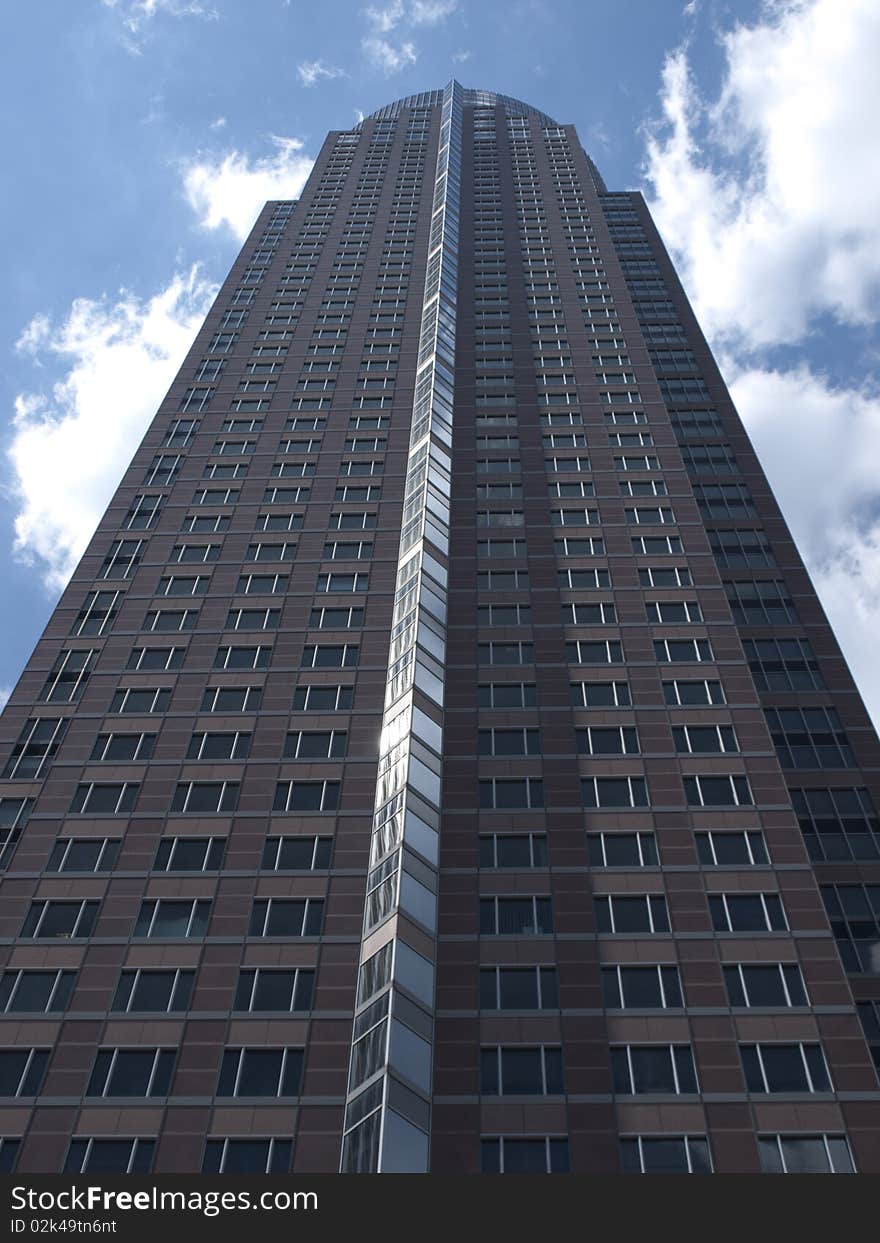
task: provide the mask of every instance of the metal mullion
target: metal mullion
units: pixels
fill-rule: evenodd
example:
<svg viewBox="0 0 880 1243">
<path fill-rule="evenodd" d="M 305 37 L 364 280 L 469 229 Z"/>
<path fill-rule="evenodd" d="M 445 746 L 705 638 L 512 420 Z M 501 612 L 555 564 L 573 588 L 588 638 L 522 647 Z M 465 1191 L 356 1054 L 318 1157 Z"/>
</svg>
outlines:
<svg viewBox="0 0 880 1243">
<path fill-rule="evenodd" d="M 146 1089 L 145 1097 L 149 1098 L 151 1093 L 157 1071 L 159 1057 L 161 1050 L 157 1048 L 154 1052 L 152 1068 L 148 1077 Z"/>
<path fill-rule="evenodd" d="M 630 1092 L 631 1091 L 634 1095 L 636 1091 L 636 1083 L 633 1068 L 631 1049 L 631 1045 L 626 1043 L 625 1048 L 628 1071 Z"/>
<path fill-rule="evenodd" d="M 191 932 L 192 925 L 197 906 L 197 899 L 191 899 L 191 908 L 186 930 L 185 937 L 189 937 Z"/>
<path fill-rule="evenodd" d="M 241 1048 L 238 1052 L 238 1063 L 233 1085 L 233 1097 L 238 1097 L 239 1093 L 239 1089 L 245 1054 L 245 1049 Z"/>
<path fill-rule="evenodd" d="M 675 1047 L 671 1044 L 667 1046 L 671 1065 L 675 1094 L 681 1094 L 681 1089 L 679 1080 L 677 1063 L 675 1055 Z"/>
<path fill-rule="evenodd" d="M 100 1094 L 102 1098 L 107 1096 L 107 1091 L 116 1065 L 119 1049 L 114 1047 L 111 1057 L 111 1061 L 107 1071 L 102 1089 Z"/>
<path fill-rule="evenodd" d="M 660 994 L 661 998 L 662 1008 L 667 1008 L 666 993 L 661 965 L 656 965 L 655 969 L 657 973 Z"/>
<path fill-rule="evenodd" d="M 79 925 L 83 917 L 86 900 L 82 899 L 80 903 L 80 909 L 75 921 L 72 935 L 77 937 Z"/>
<path fill-rule="evenodd" d="M 755 1048 L 761 1074 L 764 1090 L 765 1092 L 769 1092 L 769 1086 L 764 1065 L 762 1053 L 762 1046 L 760 1042 L 756 1042 Z"/>
</svg>

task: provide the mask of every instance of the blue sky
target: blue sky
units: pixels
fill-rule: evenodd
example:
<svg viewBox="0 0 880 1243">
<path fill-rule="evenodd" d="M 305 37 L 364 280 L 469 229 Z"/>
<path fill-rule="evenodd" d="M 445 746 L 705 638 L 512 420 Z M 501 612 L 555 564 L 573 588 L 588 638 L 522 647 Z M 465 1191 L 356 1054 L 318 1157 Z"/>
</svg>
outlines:
<svg viewBox="0 0 880 1243">
<path fill-rule="evenodd" d="M 376 0 L 372 6 L 341 0 L 34 0 L 7 13 L 2 78 L 6 183 L 2 197 L 5 296 L 0 304 L 3 430 L 0 457 L 0 567 L 6 604 L 0 617 L 0 689 L 13 686 L 70 572 L 264 198 L 296 195 L 326 133 L 402 95 L 441 86 L 449 79 L 518 96 L 576 127 L 611 188 L 643 188 L 674 255 L 867 699 L 880 718 L 880 664 L 873 653 L 880 616 L 880 404 L 877 325 L 880 314 L 880 156 L 874 135 L 880 108 L 880 7 L 875 0 L 480 0 Z"/>
</svg>

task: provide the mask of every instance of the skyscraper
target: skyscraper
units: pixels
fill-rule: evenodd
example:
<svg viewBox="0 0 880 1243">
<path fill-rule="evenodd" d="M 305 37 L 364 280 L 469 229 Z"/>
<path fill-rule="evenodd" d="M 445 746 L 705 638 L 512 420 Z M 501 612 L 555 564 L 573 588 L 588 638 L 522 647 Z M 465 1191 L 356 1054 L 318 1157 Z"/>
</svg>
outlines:
<svg viewBox="0 0 880 1243">
<path fill-rule="evenodd" d="M 0 1164 L 16 1171 L 849 1172 L 880 1168 L 880 925 L 878 740 L 765 478 L 640 194 L 608 192 L 573 130 L 522 102 L 457 85 L 400 100 L 325 142 L 300 201 L 266 204 L 3 713 L 1 765 L 3 972 L 0 982 Z"/>
</svg>

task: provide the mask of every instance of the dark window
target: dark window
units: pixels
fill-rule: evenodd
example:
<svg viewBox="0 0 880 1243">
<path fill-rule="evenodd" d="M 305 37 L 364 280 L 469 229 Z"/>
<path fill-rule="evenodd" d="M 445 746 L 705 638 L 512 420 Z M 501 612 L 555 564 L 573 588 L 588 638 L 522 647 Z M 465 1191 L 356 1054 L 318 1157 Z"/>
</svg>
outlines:
<svg viewBox="0 0 880 1243">
<path fill-rule="evenodd" d="M 86 1096 L 117 1097 L 121 1096 L 144 1097 L 163 1096 L 168 1095 L 176 1054 L 174 1050 L 152 1049 L 117 1049 L 103 1049 L 97 1053 Z"/>
<path fill-rule="evenodd" d="M 480 860 L 480 868 L 530 868 L 547 866 L 547 839 L 545 834 L 516 834 L 502 835 L 482 835 L 479 840 Z"/>
<path fill-rule="evenodd" d="M 281 1139 L 229 1139 L 210 1140 L 206 1142 L 202 1173 L 261 1174 L 282 1174 L 289 1173 L 292 1155 L 292 1141 Z"/>
<path fill-rule="evenodd" d="M 657 866 L 659 862 L 655 836 L 653 832 L 634 833 L 626 832 L 588 834 L 587 839 L 590 864 L 594 867 L 634 867 Z"/>
<path fill-rule="evenodd" d="M 240 970 L 233 1009 L 245 1011 L 276 1011 L 280 1012 L 305 1011 L 311 1008 L 314 989 L 315 971 L 307 968 L 283 969 L 259 968 Z"/>
<path fill-rule="evenodd" d="M 249 930 L 249 936 L 317 936 L 321 933 L 323 921 L 323 900 L 313 898 L 299 899 L 256 899 L 253 904 Z"/>
<path fill-rule="evenodd" d="M 480 969 L 480 1005 L 481 1009 L 518 1010 L 555 1009 L 559 1005 L 556 967 L 508 967 L 500 966 Z"/>
<path fill-rule="evenodd" d="M 324 870 L 329 868 L 333 841 L 332 837 L 308 836 L 296 837 L 292 836 L 284 837 L 273 836 L 266 839 L 261 862 L 261 868 L 269 870 Z"/>
<path fill-rule="evenodd" d="M 480 899 L 480 935 L 532 935 L 553 933 L 552 903 L 549 897 L 489 897 Z"/>
<path fill-rule="evenodd" d="M 677 966 L 657 964 L 653 965 L 624 965 L 601 967 L 604 1005 L 609 1009 L 641 1009 L 678 1008 L 684 1005 Z"/>
<path fill-rule="evenodd" d="M 666 932 L 670 930 L 666 899 L 663 895 L 647 894 L 638 896 L 622 895 L 597 895 L 594 900 L 598 931 L 603 933 Z"/>
<path fill-rule="evenodd" d="M 855 1169 L 846 1136 L 796 1134 L 759 1136 L 758 1143 L 762 1172 L 775 1174 L 790 1173 L 799 1174 L 822 1173 L 854 1173 Z"/>
<path fill-rule="evenodd" d="M 4 971 L 0 980 L 0 1013 L 8 1012 L 57 1013 L 66 1010 L 72 993 L 76 972 L 72 970 L 13 970 Z"/>
<path fill-rule="evenodd" d="M 112 1011 L 137 1012 L 175 1012 L 188 1010 L 195 976 L 195 971 L 174 969 L 166 970 L 137 969 L 122 971 L 112 1005 Z"/>
<path fill-rule="evenodd" d="M 813 1043 L 779 1044 L 773 1043 L 739 1045 L 748 1091 L 755 1093 L 774 1093 L 831 1092 L 831 1085 L 821 1045 Z"/>
<path fill-rule="evenodd" d="M 22 937 L 35 938 L 51 937 L 56 938 L 87 937 L 92 934 L 99 907 L 99 901 L 38 900 L 32 902 L 21 932 Z"/>
<path fill-rule="evenodd" d="M 526 1138 L 518 1137 L 494 1137 L 481 1139 L 481 1172 L 500 1174 L 568 1173 L 570 1168 L 568 1142 L 566 1138 L 554 1137 Z"/>
<path fill-rule="evenodd" d="M 39 1093 L 49 1058 L 49 1051 L 30 1048 L 0 1050 L 0 1097 L 34 1096 Z"/>
<path fill-rule="evenodd" d="M 207 930 L 211 902 L 207 899 L 178 900 L 172 899 L 159 899 L 143 901 L 133 934 L 136 937 L 157 937 L 184 938 L 204 936 Z"/>
<path fill-rule="evenodd" d="M 57 840 L 46 866 L 46 871 L 59 872 L 103 872 L 112 870 L 121 844 L 120 839 L 69 839 L 63 838 Z"/>
<path fill-rule="evenodd" d="M 645 1137 L 623 1137 L 620 1142 L 622 1167 L 625 1173 L 671 1174 L 712 1173 L 708 1143 L 704 1137 L 680 1136 Z"/>
<path fill-rule="evenodd" d="M 538 1047 L 494 1046 L 480 1050 L 480 1092 L 484 1095 L 541 1095 L 560 1094 L 564 1092 L 562 1053 L 561 1048 L 544 1046 Z"/>
<path fill-rule="evenodd" d="M 305 1051 L 299 1049 L 238 1048 L 225 1050 L 217 1090 L 218 1097 L 272 1097 L 297 1095 L 300 1088 Z"/>
<path fill-rule="evenodd" d="M 165 837 L 159 844 L 154 864 L 154 871 L 212 871 L 221 868 L 226 843 L 226 839 L 221 837 L 199 838 L 177 837 Z"/>
<path fill-rule="evenodd" d="M 698 1092 L 695 1066 L 690 1045 L 625 1045 L 610 1048 L 615 1094 L 689 1094 Z"/>
<path fill-rule="evenodd" d="M 150 1171 L 155 1147 L 155 1139 L 112 1139 L 76 1138 L 71 1141 L 64 1167 L 64 1173 L 146 1173 Z"/>
<path fill-rule="evenodd" d="M 787 927 L 784 909 L 779 895 L 775 893 L 728 893 L 724 894 L 711 894 L 708 899 L 714 930 L 725 932 L 750 932 L 785 931 Z"/>
<path fill-rule="evenodd" d="M 808 1001 L 800 969 L 796 964 L 782 963 L 758 964 L 750 963 L 724 964 L 723 971 L 730 1005 L 741 1007 L 777 1007 L 806 1006 Z"/>
</svg>

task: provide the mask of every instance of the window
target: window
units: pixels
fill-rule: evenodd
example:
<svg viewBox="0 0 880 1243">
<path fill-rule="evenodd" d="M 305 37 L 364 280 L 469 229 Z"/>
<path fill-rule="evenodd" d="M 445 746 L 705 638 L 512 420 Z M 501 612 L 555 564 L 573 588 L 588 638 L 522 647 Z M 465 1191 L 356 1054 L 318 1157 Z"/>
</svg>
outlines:
<svg viewBox="0 0 880 1243">
<path fill-rule="evenodd" d="M 176 1055 L 173 1049 L 138 1048 L 130 1050 L 116 1048 L 101 1050 L 97 1053 L 86 1096 L 115 1097 L 125 1096 L 138 1097 L 166 1096 L 169 1091 Z"/>
<path fill-rule="evenodd" d="M 793 603 L 784 582 L 774 579 L 766 580 L 725 582 L 724 585 L 734 619 L 739 625 L 765 625 L 790 624 L 797 620 Z"/>
<path fill-rule="evenodd" d="M 724 530 L 709 528 L 707 532 L 711 549 L 720 567 L 727 568 L 752 567 L 774 567 L 776 563 L 767 535 L 761 530 L 740 528 Z"/>
<path fill-rule="evenodd" d="M 480 1050 L 480 1091 L 482 1095 L 555 1095 L 564 1093 L 562 1052 L 561 1048 L 541 1046 L 535 1048 L 511 1046 L 494 1046 Z"/>
<path fill-rule="evenodd" d="M 18 1138 L 6 1137 L 0 1137 L 0 1173 L 8 1174 L 14 1171 L 20 1145 L 20 1141 Z"/>
<path fill-rule="evenodd" d="M 0 1013 L 57 1013 L 66 1010 L 73 990 L 76 974 L 73 970 L 12 970 L 4 971 L 0 980 Z"/>
<path fill-rule="evenodd" d="M 12 1050 L 0 1050 L 0 1097 L 36 1096 L 40 1090 L 49 1058 L 49 1050 L 19 1048 Z"/>
<path fill-rule="evenodd" d="M 274 812 L 322 812 L 335 811 L 338 805 L 340 785 L 339 781 L 282 781 L 277 783 L 273 807 Z"/>
<path fill-rule="evenodd" d="M 21 936 L 28 938 L 62 938 L 87 937 L 91 935 L 96 921 L 99 905 L 98 900 L 68 901 L 51 899 L 33 901 L 23 925 Z"/>
<path fill-rule="evenodd" d="M 653 645 L 655 660 L 659 663 L 696 663 L 712 661 L 714 657 L 710 643 L 708 639 L 683 639 L 679 640 L 654 640 Z"/>
<path fill-rule="evenodd" d="M 174 610 L 161 609 L 147 611 L 142 629 L 150 632 L 161 633 L 169 633 L 182 632 L 194 629 L 198 615 L 198 610 L 193 609 L 181 610 Z M 173 663 L 166 667 L 177 667 Z"/>
<path fill-rule="evenodd" d="M 20 837 L 21 831 L 27 822 L 34 803 L 33 798 L 0 798 L 0 867 L 6 867 Z"/>
<path fill-rule="evenodd" d="M 70 814 L 95 815 L 103 814 L 116 815 L 126 814 L 132 810 L 136 802 L 140 784 L 128 782 L 119 784 L 101 783 L 82 783 L 77 787 L 70 809 Z"/>
<path fill-rule="evenodd" d="M 240 970 L 233 1008 L 238 1011 L 258 1012 L 263 1011 L 291 1012 L 298 1011 L 307 1011 L 311 1008 L 314 989 L 315 970 L 306 968 L 281 969 L 265 968 Z"/>
<path fill-rule="evenodd" d="M 16 778 L 20 780 L 33 779 L 39 777 L 44 767 L 54 758 L 64 737 L 68 723 L 65 718 L 30 718 L 26 723 L 14 747 L 2 774 L 4 778 Z"/>
<path fill-rule="evenodd" d="M 479 840 L 479 859 L 481 868 L 530 868 L 547 866 L 547 839 L 545 834 L 502 834 L 482 835 Z"/>
<path fill-rule="evenodd" d="M 201 1173 L 260 1174 L 284 1174 L 289 1172 L 292 1155 L 292 1141 L 283 1139 L 207 1139 Z"/>
<path fill-rule="evenodd" d="M 359 646 L 350 644 L 332 645 L 323 644 L 319 645 L 307 645 L 303 648 L 302 667 L 315 668 L 328 668 L 357 667 L 359 654 Z"/>
<path fill-rule="evenodd" d="M 653 1094 L 692 1094 L 698 1091 L 696 1072 L 691 1045 L 659 1045 L 627 1045 L 612 1047 L 610 1051 L 613 1077 L 614 1093 L 628 1095 Z"/>
<path fill-rule="evenodd" d="M 695 833 L 698 858 L 703 866 L 760 866 L 769 864 L 769 859 L 762 832 L 758 830 L 741 831 L 712 831 Z"/>
<path fill-rule="evenodd" d="M 597 895 L 594 899 L 598 931 L 603 933 L 668 932 L 670 927 L 665 896 L 654 894 L 633 895 Z"/>
<path fill-rule="evenodd" d="M 552 903 L 550 897 L 485 897 L 480 899 L 480 935 L 531 935 L 550 934 L 553 930 Z"/>
<path fill-rule="evenodd" d="M 162 937 L 187 938 L 204 936 L 207 930 L 211 902 L 207 899 L 188 899 L 180 900 L 164 899 L 143 900 L 133 933 L 134 937 Z"/>
<path fill-rule="evenodd" d="M 124 529 L 133 530 L 145 530 L 153 526 L 162 507 L 163 499 L 162 495 L 151 495 L 142 494 L 135 496 L 122 524 Z"/>
<path fill-rule="evenodd" d="M 88 593 L 79 611 L 71 633 L 80 636 L 100 636 L 109 630 L 116 616 L 124 594 L 116 591 L 94 591 Z"/>
<path fill-rule="evenodd" d="M 829 860 L 880 859 L 880 822 L 869 791 L 863 787 L 815 787 L 811 788 L 790 788 L 789 792 L 810 857 L 815 861 Z"/>
<path fill-rule="evenodd" d="M 279 574 L 246 574 L 240 576 L 235 589 L 237 593 L 248 594 L 282 594 L 287 592 L 289 579 L 287 575 Z"/>
<path fill-rule="evenodd" d="M 653 832 L 632 833 L 624 832 L 590 834 L 586 836 L 591 867 L 632 867 L 657 866 L 659 862 L 655 836 Z"/>
<path fill-rule="evenodd" d="M 295 1048 L 271 1049 L 261 1048 L 230 1048 L 224 1052 L 217 1090 L 217 1097 L 274 1097 L 299 1095 L 304 1058 L 304 1050 Z"/>
<path fill-rule="evenodd" d="M 647 1137 L 623 1137 L 620 1142 L 621 1160 L 624 1173 L 670 1174 L 712 1173 L 708 1143 L 704 1137 L 682 1136 L 669 1136 Z"/>
<path fill-rule="evenodd" d="M 568 624 L 581 625 L 598 625 L 614 623 L 617 621 L 617 615 L 616 606 L 609 602 L 598 602 L 594 603 L 565 603 L 562 607 L 563 621 Z"/>
<path fill-rule="evenodd" d="M 641 1009 L 680 1008 L 684 1004 L 677 965 L 625 965 L 605 966 L 601 968 L 604 1006 L 608 1009 Z"/>
<path fill-rule="evenodd" d="M 558 571 L 558 580 L 560 588 L 564 590 L 602 589 L 611 587 L 610 571 L 606 569 L 595 568 L 597 569 L 564 569 Z"/>
<path fill-rule="evenodd" d="M 880 973 L 880 884 L 837 884 L 819 886 L 843 965 L 847 972 Z"/>
<path fill-rule="evenodd" d="M 758 691 L 819 690 L 825 688 L 816 658 L 808 641 L 803 639 L 781 640 L 759 640 L 743 639 L 743 647 Z"/>
<path fill-rule="evenodd" d="M 497 683 L 481 684 L 478 689 L 478 702 L 481 707 L 508 708 L 524 708 L 536 705 L 536 685 L 527 683 Z"/>
<path fill-rule="evenodd" d="M 179 1012 L 188 1010 L 195 976 L 195 971 L 175 969 L 166 970 L 134 969 L 121 972 L 111 1009 L 115 1012 Z"/>
<path fill-rule="evenodd" d="M 577 707 L 616 707 L 631 706 L 630 688 L 626 682 L 573 682 L 570 686 L 573 705 Z"/>
<path fill-rule="evenodd" d="M 566 1138 L 556 1137 L 527 1137 L 493 1137 L 481 1139 L 481 1172 L 500 1174 L 568 1173 L 570 1168 L 568 1142 Z"/>
<path fill-rule="evenodd" d="M 186 756 L 187 760 L 208 760 L 241 759 L 248 758 L 252 735 L 248 733 L 234 732 L 196 732 L 191 737 Z"/>
<path fill-rule="evenodd" d="M 353 703 L 353 686 L 344 686 L 306 685 L 297 687 L 293 698 L 292 707 L 294 711 L 336 711 L 350 709 Z"/>
<path fill-rule="evenodd" d="M 261 869 L 272 870 L 324 870 L 329 868 L 333 841 L 331 837 L 312 836 L 290 837 L 273 836 L 266 839 L 261 864 Z"/>
<path fill-rule="evenodd" d="M 703 618 L 701 607 L 697 601 L 652 601 L 646 603 L 646 612 L 648 621 L 657 624 L 676 624 L 701 622 Z"/>
<path fill-rule="evenodd" d="M 639 580 L 641 586 L 654 588 L 665 587 L 687 587 L 693 585 L 691 572 L 688 567 L 678 566 L 671 567 L 651 567 L 639 569 Z"/>
<path fill-rule="evenodd" d="M 125 1139 L 73 1138 L 64 1165 L 64 1173 L 107 1173 L 112 1174 L 147 1173 L 151 1169 L 156 1140 L 150 1139 Z"/>
<path fill-rule="evenodd" d="M 490 1010 L 526 1010 L 555 1009 L 559 1006 L 557 972 L 555 967 L 514 967 L 498 966 L 480 969 L 480 1008 Z"/>
<path fill-rule="evenodd" d="M 537 755 L 541 753 L 540 730 L 531 728 L 521 728 L 517 729 L 486 729 L 478 731 L 478 754 L 498 757 L 528 755 Z"/>
<path fill-rule="evenodd" d="M 316 585 L 316 592 L 366 592 L 370 580 L 368 574 L 335 574 L 318 574 L 318 581 Z"/>
<path fill-rule="evenodd" d="M 724 725 L 692 725 L 673 727 L 672 732 L 677 753 L 689 753 L 700 754 L 737 752 L 739 750 L 736 735 L 732 726 Z"/>
<path fill-rule="evenodd" d="M 821 1044 L 800 1042 L 791 1044 L 765 1043 L 740 1045 L 740 1052 L 748 1091 L 752 1093 L 766 1093 L 831 1092 L 831 1084 Z"/>
<path fill-rule="evenodd" d="M 236 809 L 240 787 L 238 782 L 227 781 L 219 782 L 203 782 L 190 781 L 178 783 L 171 804 L 170 812 L 174 814 L 209 814 L 230 813 Z"/>
<path fill-rule="evenodd" d="M 501 665 L 513 665 L 532 664 L 534 657 L 534 648 L 532 643 L 515 641 L 511 642 L 494 642 L 478 644 L 478 662 L 482 664 Z"/>
<path fill-rule="evenodd" d="M 624 657 L 622 642 L 615 640 L 602 640 L 596 641 L 579 640 L 566 643 L 566 658 L 571 663 L 584 664 L 623 663 Z"/>
<path fill-rule="evenodd" d="M 126 539 L 113 541 L 102 564 L 99 576 L 104 579 L 123 579 L 131 577 L 140 561 L 142 551 L 146 542 L 139 539 Z"/>
<path fill-rule="evenodd" d="M 210 871 L 217 870 L 221 867 L 227 839 L 220 837 L 191 838 L 185 837 L 166 837 L 160 842 L 153 867 L 157 871 Z"/>
<path fill-rule="evenodd" d="M 680 536 L 670 536 L 654 537 L 642 536 L 631 540 L 632 550 L 635 555 L 645 555 L 682 554 L 684 550 Z"/>
<path fill-rule="evenodd" d="M 798 1174 L 819 1173 L 855 1173 L 855 1168 L 847 1140 L 844 1136 L 825 1135 L 777 1135 L 758 1136 L 758 1145 L 762 1172 L 775 1174 L 792 1173 Z"/>
<path fill-rule="evenodd" d="M 626 754 L 636 753 L 640 750 L 637 729 L 632 726 L 599 727 L 594 726 L 584 729 L 578 729 L 576 733 L 578 750 L 580 754 L 599 755 Z"/>
<path fill-rule="evenodd" d="M 299 731 L 288 733 L 285 740 L 284 757 L 290 759 L 325 759 L 342 758 L 346 754 L 347 742 L 347 732 L 337 731 Z M 343 688 L 329 688 L 334 691 Z"/>
<path fill-rule="evenodd" d="M 259 710 L 262 693 L 262 687 L 208 686 L 205 690 L 200 707 L 201 712 L 252 712 Z"/>
<path fill-rule="evenodd" d="M 611 778 L 592 777 L 581 779 L 581 787 L 584 806 L 594 808 L 615 808 L 648 806 L 649 802 L 647 784 L 645 778 L 638 776 Z"/>
<path fill-rule="evenodd" d="M 56 841 L 46 866 L 46 870 L 52 872 L 104 872 L 113 870 L 121 843 L 120 839 L 96 838 L 75 839 L 61 838 Z"/>
<path fill-rule="evenodd" d="M 248 646 L 244 645 L 222 645 L 218 648 L 214 661 L 214 668 L 235 670 L 268 668 L 271 659 L 272 649 L 269 645 Z"/>
<path fill-rule="evenodd" d="M 479 782 L 480 807 L 487 809 L 508 809 L 544 807 L 543 780 L 536 778 L 528 778 L 512 779 L 495 778 Z"/>
<path fill-rule="evenodd" d="M 261 937 L 276 936 L 288 936 L 299 937 L 320 935 L 323 922 L 323 900 L 312 898 L 298 900 L 290 899 L 254 899 L 248 935 Z"/>
<path fill-rule="evenodd" d="M 771 737 L 783 768 L 843 768 L 855 766 L 856 760 L 835 708 L 822 707 L 766 709 L 765 714 Z"/>
<path fill-rule="evenodd" d="M 666 704 L 673 706 L 685 706 L 709 704 L 724 704 L 725 700 L 723 689 L 720 682 L 708 680 L 687 681 L 683 680 L 663 681 L 664 697 Z"/>
<path fill-rule="evenodd" d="M 725 964 L 723 970 L 730 1005 L 736 1007 L 781 1007 L 804 1006 L 809 1004 L 799 965 L 792 963 L 779 963 L 759 964 L 749 963 Z"/>
<path fill-rule="evenodd" d="M 749 805 L 754 802 L 747 777 L 735 774 L 726 776 L 702 776 L 684 777 L 683 781 L 685 790 L 686 800 L 689 806 L 732 806 Z"/>
<path fill-rule="evenodd" d="M 724 893 L 709 895 L 708 899 L 713 928 L 720 932 L 752 932 L 787 931 L 787 923 L 783 906 L 779 895 L 775 893 Z"/>
<path fill-rule="evenodd" d="M 126 665 L 127 670 L 148 671 L 166 671 L 178 668 L 182 665 L 186 649 L 182 647 L 137 647 L 132 650 Z"/>
<path fill-rule="evenodd" d="M 139 714 L 162 713 L 168 710 L 171 699 L 171 688 L 120 688 L 114 692 L 109 709 L 110 713 L 127 714 Z"/>
</svg>

